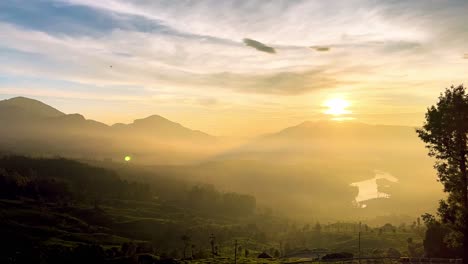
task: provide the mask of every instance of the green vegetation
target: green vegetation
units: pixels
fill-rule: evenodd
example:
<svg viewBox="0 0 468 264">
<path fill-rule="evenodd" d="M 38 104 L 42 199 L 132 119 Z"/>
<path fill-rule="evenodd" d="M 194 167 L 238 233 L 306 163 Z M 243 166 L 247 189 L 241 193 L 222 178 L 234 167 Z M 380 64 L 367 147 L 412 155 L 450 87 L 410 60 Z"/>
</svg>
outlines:
<svg viewBox="0 0 468 264">
<path fill-rule="evenodd" d="M 359 225 L 355 223 L 310 224 L 294 222 L 286 218 L 273 215 L 271 211 L 257 208 L 254 196 L 233 193 L 222 193 L 212 186 L 191 184 L 154 175 L 150 176 L 137 169 L 123 169 L 118 173 L 112 170 L 101 168 L 62 158 L 40 159 L 17 156 L 0 157 L 0 213 L 2 217 L 0 227 L 4 241 L 9 241 L 8 245 L 1 248 L 2 263 L 35 263 L 41 261 L 48 263 L 80 263 L 94 261 L 98 263 L 136 263 L 139 256 L 151 257 L 161 262 L 185 258 L 198 263 L 211 262 L 213 257 L 220 263 L 232 262 L 234 254 L 234 239 L 238 244 L 239 263 L 271 263 L 275 261 L 257 259 L 258 255 L 263 252 L 277 259 L 283 256 L 293 257 L 298 254 L 310 253 L 310 249 L 323 248 L 328 252 L 343 252 L 358 253 L 358 237 Z M 404 224 L 398 227 L 388 224 L 381 227 L 362 226 L 361 247 L 363 256 L 387 256 L 390 249 L 405 255 L 410 253 L 421 254 L 408 251 L 411 246 L 407 241 L 410 237 L 414 245 L 421 247 L 424 227 L 414 225 L 408 228 Z"/>
</svg>

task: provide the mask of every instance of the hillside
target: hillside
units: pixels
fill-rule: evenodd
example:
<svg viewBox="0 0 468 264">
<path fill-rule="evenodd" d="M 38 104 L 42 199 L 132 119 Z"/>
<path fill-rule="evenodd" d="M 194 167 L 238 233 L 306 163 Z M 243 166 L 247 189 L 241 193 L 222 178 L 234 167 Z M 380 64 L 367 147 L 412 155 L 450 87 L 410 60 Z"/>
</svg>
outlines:
<svg viewBox="0 0 468 264">
<path fill-rule="evenodd" d="M 8 108 L 11 114 L 21 113 L 25 117 L 12 125 L 1 127 L 0 150 L 9 153 L 25 153 L 37 156 L 62 156 L 89 161 L 116 160 L 121 161 L 126 154 L 132 156 L 132 164 L 151 165 L 154 172 L 190 181 L 212 184 L 226 191 L 246 192 L 256 196 L 260 204 L 278 212 L 308 219 L 338 219 L 344 217 L 351 219 L 358 217 L 372 218 L 381 215 L 396 214 L 416 216 L 428 211 L 433 211 L 438 199 L 442 197 L 441 187 L 437 184 L 431 161 L 426 155 L 426 151 L 412 127 L 375 125 L 353 122 L 333 122 L 329 121 L 307 122 L 256 138 L 241 146 L 223 151 L 222 144 L 218 139 L 202 132 L 189 129 L 158 115 L 136 120 L 132 123 L 109 126 L 76 114 L 64 114 L 53 108 L 34 100 L 23 98 L 0 101 L 0 107 Z M 380 180 L 372 182 L 378 174 L 387 174 L 397 179 L 393 182 Z M 374 190 L 363 190 L 357 186 L 371 186 Z M 368 193 L 368 199 L 362 199 L 362 193 Z M 363 185 L 352 183 L 372 181 Z M 355 200 L 360 192 L 361 198 Z"/>
<path fill-rule="evenodd" d="M 437 202 L 443 195 L 432 167 L 432 160 L 427 157 L 425 148 L 418 139 L 413 127 L 373 125 L 350 122 L 323 122 L 307 122 L 287 128 L 275 133 L 259 137 L 244 145 L 228 151 L 205 163 L 188 167 L 178 167 L 158 168 L 173 176 L 212 183 L 226 190 L 236 191 L 241 190 L 255 195 L 260 203 L 282 212 L 286 212 L 291 215 L 308 218 L 314 217 L 319 219 L 362 218 L 372 218 L 376 216 L 396 214 L 403 215 L 417 215 L 429 211 L 433 211 Z M 396 178 L 395 182 L 376 180 L 374 190 L 360 190 L 365 193 L 375 194 L 366 201 L 359 203 L 355 201 L 359 191 L 352 183 L 371 180 L 381 174 Z M 389 199 L 377 196 L 379 192 L 391 195 Z M 360 209 L 356 206 L 367 206 Z"/>
<path fill-rule="evenodd" d="M 65 114 L 54 108 L 39 101 L 23 97 L 16 97 L 11 99 L 1 100 L 0 103 L 0 120 L 4 121 L 15 122 L 29 122 L 46 118 L 50 118 L 59 117 L 65 115 Z"/>
<path fill-rule="evenodd" d="M 216 138 L 200 131 L 195 131 L 157 115 L 137 120 L 130 124 L 117 124 L 110 126 L 100 122 L 87 119 L 79 114 L 65 114 L 39 101 L 22 97 L 0 101 L 0 121 L 9 125 L 0 127 L 1 136 L 0 143 L 0 152 L 53 156 L 58 155 L 74 158 L 97 159 L 113 159 L 122 160 L 125 155 L 133 155 L 135 162 L 150 162 L 160 164 L 181 164 L 188 163 L 203 159 L 213 154 L 216 149 Z M 210 148 L 205 144 L 210 143 Z"/>
<path fill-rule="evenodd" d="M 240 193 L 221 192 L 208 185 L 195 185 L 169 177 L 152 174 L 141 178 L 143 169 L 127 167 L 121 170 L 112 170 L 89 165 L 66 159 L 36 159 L 19 156 L 0 157 L 0 228 L 3 241 L 9 241 L 0 248 L 0 262 L 5 263 L 117 263 L 128 264 L 139 263 L 139 255 L 149 256 L 158 263 L 177 263 L 184 258 L 200 262 L 233 263 L 233 241 L 237 239 L 239 257 L 243 263 L 258 263 L 257 255 L 264 251 L 277 258 L 267 263 L 277 263 L 280 256 L 294 255 L 298 252 L 309 252 L 308 248 L 321 248 L 331 252 L 345 251 L 356 253 L 356 222 L 342 222 L 319 225 L 318 221 L 313 227 L 308 223 L 299 223 L 283 217 L 276 216 L 257 207 L 254 197 Z M 406 255 L 406 238 L 411 237 L 419 244 L 423 228 L 407 229 L 394 224 L 382 231 L 383 227 L 363 225 L 363 254 L 372 255 L 377 248 L 384 256 L 389 248 L 394 248 Z M 214 261 L 211 251 L 214 247 L 216 252 Z"/>
</svg>

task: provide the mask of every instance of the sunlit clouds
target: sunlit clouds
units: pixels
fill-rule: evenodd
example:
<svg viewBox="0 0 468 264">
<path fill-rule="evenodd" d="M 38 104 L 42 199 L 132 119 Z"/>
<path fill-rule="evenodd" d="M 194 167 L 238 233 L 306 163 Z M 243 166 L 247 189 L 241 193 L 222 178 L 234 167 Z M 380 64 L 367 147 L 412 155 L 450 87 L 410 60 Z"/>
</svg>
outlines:
<svg viewBox="0 0 468 264">
<path fill-rule="evenodd" d="M 193 128 L 219 135 L 250 135 L 263 133 L 307 120 L 351 117 L 364 122 L 415 125 L 420 123 L 425 108 L 442 89 L 452 84 L 467 83 L 468 67 L 466 44 L 468 40 L 465 15 L 468 9 L 467 1 L 391 1 L 379 2 L 363 0 L 341 1 L 236 1 L 196 1 L 51 0 L 47 1 L 1 1 L 0 6 L 0 99 L 19 95 L 35 97 L 63 109 L 83 113 L 88 117 L 108 123 L 128 121 L 153 114 L 159 114 Z M 343 94 L 353 105 L 334 105 L 324 113 L 323 104 L 335 94 Z M 262 124 L 253 128 L 252 123 Z"/>
</svg>

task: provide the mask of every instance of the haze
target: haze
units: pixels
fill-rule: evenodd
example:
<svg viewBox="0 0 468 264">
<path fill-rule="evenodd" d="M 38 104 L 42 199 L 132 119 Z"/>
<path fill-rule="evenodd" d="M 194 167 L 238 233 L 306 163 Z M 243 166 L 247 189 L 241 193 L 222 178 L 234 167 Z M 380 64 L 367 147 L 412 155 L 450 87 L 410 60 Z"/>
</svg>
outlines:
<svg viewBox="0 0 468 264">
<path fill-rule="evenodd" d="M 468 230 L 448 221 L 468 215 L 468 199 L 465 214 L 460 213 L 459 198 L 467 196 L 459 178 L 466 170 L 468 148 L 466 144 L 468 100 L 463 84 L 468 84 L 468 0 L 398 0 L 386 1 L 364 0 L 329 1 L 309 0 L 98 0 L 0 0 L 0 216 L 0 232 L 12 246 L 0 249 L 0 262 L 33 263 L 95 263 L 259 263 L 256 258 L 273 258 L 271 263 L 294 263 L 301 258 L 316 261 L 338 259 L 387 258 L 393 263 L 401 257 L 461 258 L 459 239 Z M 452 146 L 433 147 L 454 142 L 454 152 L 438 154 Z M 454 250 L 444 246 L 450 242 Z"/>
</svg>

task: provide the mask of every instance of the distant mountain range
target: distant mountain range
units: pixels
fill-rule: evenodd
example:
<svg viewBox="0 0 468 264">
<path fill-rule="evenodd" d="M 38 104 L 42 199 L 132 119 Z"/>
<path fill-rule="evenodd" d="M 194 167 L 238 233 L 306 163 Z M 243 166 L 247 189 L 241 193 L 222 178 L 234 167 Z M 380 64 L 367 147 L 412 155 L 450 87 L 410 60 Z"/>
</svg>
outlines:
<svg viewBox="0 0 468 264">
<path fill-rule="evenodd" d="M 380 215 L 420 215 L 426 212 L 432 212 L 442 196 L 441 185 L 437 183 L 433 166 L 433 160 L 428 157 L 423 143 L 419 140 L 414 127 L 378 125 L 372 125 L 355 122 L 316 121 L 306 122 L 282 130 L 278 132 L 258 137 L 239 147 L 226 151 L 207 162 L 192 166 L 163 168 L 162 173 L 201 182 L 211 183 L 221 189 L 246 192 L 255 195 L 259 203 L 270 206 L 274 209 L 304 218 L 315 215 L 319 218 L 370 218 Z M 388 174 L 397 179 L 394 183 L 383 179 L 367 185 L 375 189 L 360 189 L 351 183 L 370 180 L 381 174 Z M 368 201 L 356 201 L 358 194 L 374 194 L 381 193 L 390 194 L 390 199 L 370 196 Z"/>
<path fill-rule="evenodd" d="M 201 139 L 205 140 L 214 138 L 214 137 L 202 132 L 190 129 L 157 115 L 153 115 L 146 118 L 136 120 L 130 124 L 125 124 L 119 123 L 109 126 L 103 123 L 97 121 L 85 119 L 81 114 L 66 114 L 48 105 L 36 100 L 23 97 L 17 97 L 0 101 L 0 121 L 4 121 L 13 122 L 9 125 L 30 125 L 33 123 L 48 126 L 47 121 L 59 126 L 87 129 L 108 129 L 123 132 L 128 132 L 142 134 L 146 134 L 156 137 L 174 138 L 181 137 L 189 137 L 195 140 Z"/>
<path fill-rule="evenodd" d="M 36 156 L 62 156 L 94 161 L 111 160 L 123 162 L 125 155 L 133 156 L 132 162 L 151 166 L 159 173 L 173 177 L 213 184 L 226 191 L 236 191 L 255 195 L 261 204 L 298 215 L 309 215 L 311 211 L 319 215 L 326 214 L 331 217 L 354 216 L 366 217 L 394 213 L 421 214 L 434 207 L 441 196 L 441 188 L 437 182 L 432 167 L 433 161 L 427 157 L 425 149 L 412 127 L 398 126 L 372 125 L 354 122 L 341 122 L 327 121 L 305 122 L 274 133 L 257 137 L 242 145 L 234 148 L 226 148 L 222 139 L 188 128 L 157 115 L 137 120 L 129 124 L 115 124 L 111 126 L 92 120 L 88 120 L 79 114 L 66 114 L 39 101 L 22 97 L 0 101 L 0 152 L 26 154 Z M 377 171 L 388 173 L 397 178 L 398 183 L 379 182 L 378 191 L 391 194 L 391 198 L 368 201 L 366 209 L 355 209 L 352 202 L 358 193 L 357 188 L 349 185 L 354 182 L 363 181 L 375 177 Z"/>
<path fill-rule="evenodd" d="M 157 115 L 153 115 L 146 118 L 136 120 L 130 124 L 116 124 L 109 126 L 100 122 L 86 119 L 81 114 L 66 114 L 48 105 L 36 100 L 23 97 L 17 97 L 0 101 L 0 122 L 7 125 L 1 126 L 2 139 L 0 139 L 0 150 L 24 153 L 59 155 L 93 159 L 122 157 L 128 154 L 140 154 L 146 162 L 152 160 L 148 157 L 153 155 L 157 163 L 183 163 L 206 156 L 195 153 L 199 147 L 200 153 L 207 154 L 205 145 L 217 143 L 217 138 L 202 132 L 190 129 Z"/>
</svg>

